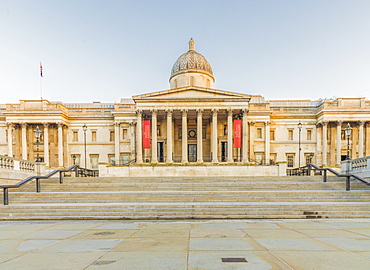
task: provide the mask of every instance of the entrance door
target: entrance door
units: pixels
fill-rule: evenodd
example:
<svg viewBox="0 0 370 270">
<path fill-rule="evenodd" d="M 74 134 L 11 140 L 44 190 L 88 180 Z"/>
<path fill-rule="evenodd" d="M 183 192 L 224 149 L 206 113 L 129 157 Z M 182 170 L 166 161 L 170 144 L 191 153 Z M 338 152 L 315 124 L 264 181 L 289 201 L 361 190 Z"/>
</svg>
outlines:
<svg viewBox="0 0 370 270">
<path fill-rule="evenodd" d="M 157 145 L 157 154 L 158 162 L 164 162 L 164 142 L 158 142 Z"/>
<path fill-rule="evenodd" d="M 191 162 L 196 162 L 197 160 L 197 145 L 195 144 L 189 144 L 188 147 L 188 161 Z"/>
<path fill-rule="evenodd" d="M 227 142 L 221 142 L 221 162 L 226 162 L 227 158 Z"/>
</svg>

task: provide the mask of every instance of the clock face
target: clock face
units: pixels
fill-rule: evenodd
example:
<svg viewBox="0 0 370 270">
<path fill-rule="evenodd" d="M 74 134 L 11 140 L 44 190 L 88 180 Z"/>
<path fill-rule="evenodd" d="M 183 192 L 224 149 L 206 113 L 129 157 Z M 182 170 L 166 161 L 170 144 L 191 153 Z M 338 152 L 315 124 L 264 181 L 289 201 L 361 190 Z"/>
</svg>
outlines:
<svg viewBox="0 0 370 270">
<path fill-rule="evenodd" d="M 196 131 L 194 130 L 189 130 L 188 135 L 190 138 L 195 138 L 196 136 Z"/>
</svg>

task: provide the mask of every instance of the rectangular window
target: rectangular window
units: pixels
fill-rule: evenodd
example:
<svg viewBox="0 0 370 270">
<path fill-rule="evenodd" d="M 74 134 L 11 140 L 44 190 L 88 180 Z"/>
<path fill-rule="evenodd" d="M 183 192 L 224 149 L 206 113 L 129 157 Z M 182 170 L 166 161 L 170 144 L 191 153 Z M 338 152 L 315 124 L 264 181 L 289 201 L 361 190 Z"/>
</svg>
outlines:
<svg viewBox="0 0 370 270">
<path fill-rule="evenodd" d="M 270 130 L 270 140 L 273 141 L 275 140 L 275 130 Z"/>
<path fill-rule="evenodd" d="M 122 139 L 125 139 L 123 140 L 128 139 L 128 130 L 127 129 L 123 129 L 122 132 Z"/>
<path fill-rule="evenodd" d="M 227 125 L 224 125 L 224 136 L 227 136 L 228 134 L 228 130 Z"/>
<path fill-rule="evenodd" d="M 115 159 L 115 155 L 113 154 L 108 154 L 108 159 L 110 164 L 114 166 L 115 164 L 116 166 Z"/>
<path fill-rule="evenodd" d="M 159 125 L 157 125 L 157 136 L 161 136 L 161 126 Z"/>
<path fill-rule="evenodd" d="M 111 142 L 114 141 L 114 136 L 115 138 L 114 134 L 115 136 L 114 131 L 110 131 L 110 140 Z"/>
<path fill-rule="evenodd" d="M 288 154 L 287 157 L 287 167 L 294 167 L 294 155 L 292 154 Z"/>
<path fill-rule="evenodd" d="M 312 140 L 312 130 L 307 130 L 307 140 Z"/>
<path fill-rule="evenodd" d="M 73 131 L 73 136 L 72 141 L 74 142 L 78 142 L 78 131 Z"/>
<path fill-rule="evenodd" d="M 288 132 L 288 140 L 293 140 L 293 129 L 289 129 Z"/>
<path fill-rule="evenodd" d="M 123 164 L 127 164 L 129 161 L 129 154 L 122 154 L 122 162 Z"/>
<path fill-rule="evenodd" d="M 262 165 L 263 163 L 263 161 L 264 157 L 262 153 L 257 153 L 255 154 L 256 160 L 257 163 Z"/>
<path fill-rule="evenodd" d="M 96 134 L 97 132 L 96 131 L 92 131 L 92 141 L 95 142 L 96 142 Z"/>
<path fill-rule="evenodd" d="M 312 153 L 307 153 L 306 155 L 305 153 L 305 157 L 306 165 L 307 165 L 311 163 L 312 163 L 314 154 Z"/>
<path fill-rule="evenodd" d="M 100 155 L 96 155 L 96 154 L 94 155 L 90 155 L 91 168 L 93 169 L 97 169 L 98 168 L 99 156 Z"/>
<path fill-rule="evenodd" d="M 257 139 L 262 139 L 262 128 L 257 128 Z"/>
</svg>

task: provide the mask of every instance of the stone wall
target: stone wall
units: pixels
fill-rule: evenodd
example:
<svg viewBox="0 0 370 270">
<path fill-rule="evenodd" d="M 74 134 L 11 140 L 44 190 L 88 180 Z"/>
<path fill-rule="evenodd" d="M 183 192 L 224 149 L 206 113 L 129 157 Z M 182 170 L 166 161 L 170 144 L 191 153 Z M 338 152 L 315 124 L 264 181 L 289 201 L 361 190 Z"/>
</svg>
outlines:
<svg viewBox="0 0 370 270">
<path fill-rule="evenodd" d="M 286 176 L 286 163 L 279 163 L 281 164 L 270 166 L 249 166 L 235 165 L 219 166 L 213 165 L 191 166 L 150 166 L 110 166 L 106 164 L 99 164 L 99 177 L 150 177 L 187 176 L 191 177 L 204 176 Z"/>
</svg>

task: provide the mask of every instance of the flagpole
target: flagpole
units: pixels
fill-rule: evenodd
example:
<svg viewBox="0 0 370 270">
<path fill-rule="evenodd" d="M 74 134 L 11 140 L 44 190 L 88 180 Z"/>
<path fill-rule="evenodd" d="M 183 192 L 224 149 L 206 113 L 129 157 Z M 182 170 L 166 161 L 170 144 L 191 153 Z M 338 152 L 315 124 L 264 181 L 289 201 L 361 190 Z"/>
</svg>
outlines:
<svg viewBox="0 0 370 270">
<path fill-rule="evenodd" d="M 41 110 L 43 110 L 43 104 L 42 99 L 43 101 L 42 94 L 42 80 L 43 76 L 42 71 L 42 65 L 40 60 L 40 94 L 41 106 Z"/>
</svg>

